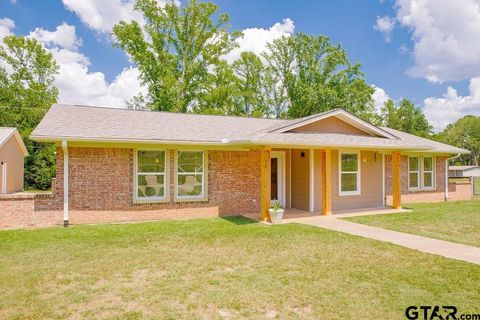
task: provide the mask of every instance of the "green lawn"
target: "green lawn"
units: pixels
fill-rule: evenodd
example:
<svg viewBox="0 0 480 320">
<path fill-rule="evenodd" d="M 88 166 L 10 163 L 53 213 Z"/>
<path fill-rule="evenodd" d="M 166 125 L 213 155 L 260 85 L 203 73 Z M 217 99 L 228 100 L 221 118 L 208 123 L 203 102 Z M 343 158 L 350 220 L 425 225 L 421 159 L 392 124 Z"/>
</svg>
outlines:
<svg viewBox="0 0 480 320">
<path fill-rule="evenodd" d="M 268 226 L 243 218 L 107 225 L 62 227 L 28 231 L 0 231 L 0 319 L 101 318 L 131 319 L 148 318 L 177 319 L 268 318 L 335 319 L 404 319 L 405 307 L 412 305 L 456 305 L 460 311 L 479 312 L 480 282 L 480 266 L 415 251 L 385 243 L 313 227 L 294 224 Z"/>
<path fill-rule="evenodd" d="M 344 219 L 350 221 L 402 232 L 420 235 L 480 247 L 480 201 L 475 200 L 471 201 L 464 201 L 430 204 L 426 203 L 420 204 L 410 204 L 404 206 L 414 210 L 412 212 L 395 214 L 364 216 Z"/>
</svg>

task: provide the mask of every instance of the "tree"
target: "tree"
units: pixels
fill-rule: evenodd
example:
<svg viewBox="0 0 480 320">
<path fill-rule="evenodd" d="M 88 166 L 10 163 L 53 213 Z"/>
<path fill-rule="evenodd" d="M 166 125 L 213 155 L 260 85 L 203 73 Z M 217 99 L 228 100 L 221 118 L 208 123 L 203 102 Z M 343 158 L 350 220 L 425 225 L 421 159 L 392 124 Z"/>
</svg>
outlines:
<svg viewBox="0 0 480 320">
<path fill-rule="evenodd" d="M 447 126 L 443 131 L 436 136 L 436 139 L 442 142 L 472 151 L 470 154 L 460 156 L 458 162 L 467 165 L 474 165 L 478 166 L 480 161 L 480 117 L 476 117 L 471 115 L 468 115 Z"/>
<path fill-rule="evenodd" d="M 55 173 L 55 158 L 54 153 L 55 149 L 53 145 L 35 143 L 28 138 L 32 130 L 39 122 L 51 105 L 56 102 L 58 95 L 58 90 L 54 85 L 54 77 L 58 70 L 58 66 L 54 60 L 52 54 L 47 52 L 35 39 L 12 35 L 3 39 L 4 45 L 0 45 L 0 59 L 6 67 L 0 67 L 0 126 L 10 126 L 18 128 L 26 145 L 29 155 L 25 160 L 25 188 L 47 189 L 51 185 L 51 180 Z"/>
<path fill-rule="evenodd" d="M 381 111 L 382 122 L 387 127 L 422 137 L 432 137 L 432 127 L 425 116 L 422 110 L 414 105 L 412 102 L 407 99 L 402 99 L 397 107 L 391 99 L 387 101 Z"/>
<path fill-rule="evenodd" d="M 281 79 L 276 71 L 273 67 L 267 65 L 264 70 L 265 73 L 263 79 L 264 93 L 267 105 L 269 110 L 268 115 L 270 117 L 276 118 L 278 119 L 287 117 L 288 107 L 288 99 L 287 94 L 285 88 L 282 84 Z"/>
<path fill-rule="evenodd" d="M 269 53 L 264 54 L 270 70 L 279 80 L 285 91 L 288 108 L 288 117 L 296 118 L 330 110 L 336 108 L 343 108 L 367 120 L 371 118 L 374 109 L 372 96 L 374 89 L 365 82 L 358 63 L 353 64 L 349 61 L 346 51 L 339 45 L 335 46 L 331 44 L 329 38 L 322 35 L 316 36 L 299 33 L 292 36 L 285 36 L 268 44 Z"/>
<path fill-rule="evenodd" d="M 268 106 L 264 94 L 264 67 L 260 58 L 254 52 L 242 52 L 240 58 L 233 63 L 233 68 L 234 72 L 237 77 L 237 87 L 235 101 L 235 110 L 238 115 L 243 115 L 261 117 L 265 116 L 268 112 Z"/>
<path fill-rule="evenodd" d="M 204 86 L 204 90 L 200 93 L 197 105 L 196 105 L 194 110 L 196 113 L 209 114 L 221 114 L 232 115 L 237 114 L 235 107 L 234 101 L 237 94 L 237 85 L 238 79 L 235 75 L 233 70 L 227 61 L 221 60 L 208 75 L 208 78 Z"/>
<path fill-rule="evenodd" d="M 140 78 L 143 84 L 148 86 L 148 96 L 149 106 L 152 110 L 182 112 L 187 112 L 194 108 L 210 79 L 209 70 L 214 69 L 220 63 L 221 57 L 227 53 L 234 47 L 235 34 L 231 35 L 228 31 L 229 25 L 229 16 L 225 14 L 218 14 L 218 8 L 215 4 L 190 0 L 186 6 L 179 7 L 172 1 L 168 2 L 162 9 L 156 0 L 136 0 L 135 9 L 142 13 L 146 22 L 143 28 L 135 20 L 129 23 L 122 21 L 113 27 L 113 33 L 116 38 L 115 45 L 127 52 L 134 63 L 138 65 L 140 72 Z"/>
</svg>

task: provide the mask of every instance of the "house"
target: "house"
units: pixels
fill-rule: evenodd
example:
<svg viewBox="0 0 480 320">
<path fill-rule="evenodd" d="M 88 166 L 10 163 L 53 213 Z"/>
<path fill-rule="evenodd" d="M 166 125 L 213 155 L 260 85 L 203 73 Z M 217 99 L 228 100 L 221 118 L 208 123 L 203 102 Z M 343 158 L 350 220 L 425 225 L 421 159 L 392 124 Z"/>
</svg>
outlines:
<svg viewBox="0 0 480 320">
<path fill-rule="evenodd" d="M 473 166 L 449 166 L 449 177 L 451 178 L 466 177 L 480 177 L 480 166 L 475 166 L 471 165 Z"/>
<path fill-rule="evenodd" d="M 293 120 L 286 120 L 141 111 L 111 108 L 56 104 L 52 106 L 30 137 L 35 141 L 56 143 L 57 170 L 53 204 L 40 206 L 49 212 L 61 209 L 65 224 L 220 216 L 225 215 L 256 214 L 266 220 L 271 200 L 279 200 L 283 206 L 326 215 L 345 210 L 391 206 L 399 209 L 403 202 L 445 201 L 448 197 L 447 158 L 469 151 L 391 129 L 377 127 L 341 109 Z"/>
<path fill-rule="evenodd" d="M 14 193 L 15 192 L 23 191 L 24 165 L 24 157 L 28 155 L 27 150 L 19 133 L 16 128 L 0 127 L 0 194 Z"/>
</svg>

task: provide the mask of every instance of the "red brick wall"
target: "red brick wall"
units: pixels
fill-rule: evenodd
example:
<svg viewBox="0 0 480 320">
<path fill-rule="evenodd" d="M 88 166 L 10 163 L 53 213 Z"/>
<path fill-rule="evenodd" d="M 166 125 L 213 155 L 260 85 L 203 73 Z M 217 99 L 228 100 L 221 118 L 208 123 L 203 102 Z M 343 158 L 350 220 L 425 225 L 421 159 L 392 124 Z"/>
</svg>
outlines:
<svg viewBox="0 0 480 320">
<path fill-rule="evenodd" d="M 14 194 L 0 195 L 0 229 L 8 229 L 34 227 L 49 226 L 62 223 L 63 216 L 62 209 L 58 204 L 58 201 L 54 198 L 52 194 L 39 194 L 18 193 Z"/>
<path fill-rule="evenodd" d="M 467 200 L 471 200 L 473 196 L 472 190 L 472 186 L 471 182 L 467 182 L 469 183 L 450 183 L 449 186 L 449 200 L 452 201 Z"/>
<path fill-rule="evenodd" d="M 436 202 L 445 201 L 445 162 L 448 157 L 442 156 L 436 156 L 436 189 L 429 191 L 408 191 L 408 156 L 401 156 L 401 183 L 402 203 L 431 202 Z M 392 160 L 391 156 L 385 156 L 385 169 L 386 185 L 385 190 L 387 201 L 387 205 L 392 205 Z M 463 186 L 455 187 L 449 186 L 449 200 L 466 200 L 471 199 L 471 191 L 467 188 Z"/>
<path fill-rule="evenodd" d="M 12 195 L 0 195 L 0 229 L 6 229 L 22 227 L 27 227 L 32 224 L 32 218 L 34 210 L 34 199 L 33 195 L 24 196 Z"/>
<path fill-rule="evenodd" d="M 138 204 L 133 203 L 133 149 L 103 148 L 69 148 L 69 201 L 70 205 L 69 216 L 69 222 L 73 224 L 162 219 L 178 219 L 194 217 L 208 217 L 228 215 L 249 214 L 260 213 L 260 151 L 208 151 L 208 201 L 184 202 L 177 203 L 173 201 L 174 189 L 174 150 L 169 150 L 170 190 L 170 201 L 166 203 Z M 59 201 L 63 202 L 63 151 L 58 147 L 57 152 L 57 181 L 56 194 Z"/>
</svg>

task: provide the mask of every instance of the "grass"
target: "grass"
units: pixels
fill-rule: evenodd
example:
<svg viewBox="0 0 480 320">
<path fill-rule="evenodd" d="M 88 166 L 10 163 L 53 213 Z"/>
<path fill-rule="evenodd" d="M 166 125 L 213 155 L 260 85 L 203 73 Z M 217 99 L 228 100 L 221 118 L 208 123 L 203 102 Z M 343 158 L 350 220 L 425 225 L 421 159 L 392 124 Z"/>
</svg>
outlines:
<svg viewBox="0 0 480 320">
<path fill-rule="evenodd" d="M 462 311 L 477 312 L 480 293 L 480 266 L 423 253 L 389 244 L 314 227 L 295 224 L 268 226 L 243 218 L 216 219 L 128 224 L 62 227 L 34 230 L 0 231 L 0 319 L 96 318 L 101 319 L 214 319 L 229 318 L 266 319 L 270 318 L 333 319 L 403 319 L 406 306 L 414 305 L 455 305 Z"/>
<path fill-rule="evenodd" d="M 464 201 L 430 204 L 426 203 L 422 204 L 410 204 L 405 206 L 414 211 L 413 212 L 396 214 L 364 216 L 358 217 L 346 218 L 346 220 L 392 230 L 424 236 L 480 247 L 480 201 L 474 200 L 472 201 Z"/>
</svg>

